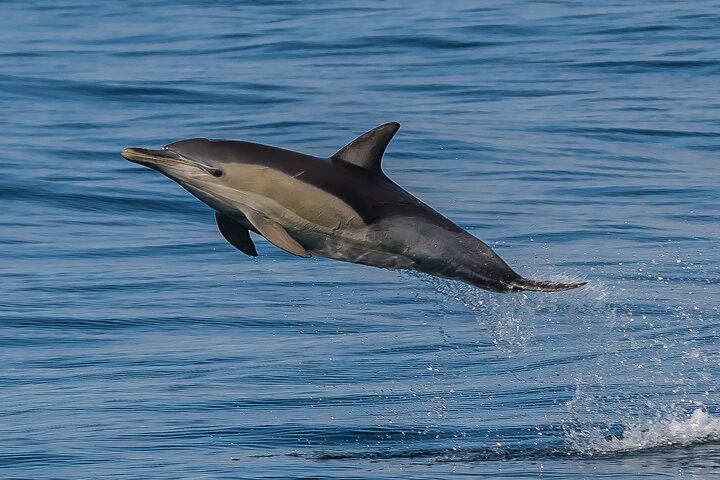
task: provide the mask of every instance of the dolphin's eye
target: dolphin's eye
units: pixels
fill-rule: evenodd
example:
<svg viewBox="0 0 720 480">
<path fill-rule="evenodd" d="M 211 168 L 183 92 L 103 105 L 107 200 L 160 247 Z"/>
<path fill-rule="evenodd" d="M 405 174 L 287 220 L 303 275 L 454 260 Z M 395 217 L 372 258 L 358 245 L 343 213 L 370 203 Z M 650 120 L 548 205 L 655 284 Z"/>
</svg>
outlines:
<svg viewBox="0 0 720 480">
<path fill-rule="evenodd" d="M 223 176 L 224 174 L 222 170 L 218 169 L 211 169 L 211 173 L 214 177 L 218 178 Z"/>
</svg>

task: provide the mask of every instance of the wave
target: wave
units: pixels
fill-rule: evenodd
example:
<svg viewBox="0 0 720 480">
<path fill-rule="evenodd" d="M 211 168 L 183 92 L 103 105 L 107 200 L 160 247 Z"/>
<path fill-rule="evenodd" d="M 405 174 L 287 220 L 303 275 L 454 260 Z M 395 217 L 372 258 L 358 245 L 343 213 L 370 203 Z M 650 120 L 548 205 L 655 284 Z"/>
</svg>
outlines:
<svg viewBox="0 0 720 480">
<path fill-rule="evenodd" d="M 638 453 L 657 450 L 684 447 L 707 443 L 720 442 L 720 417 L 712 415 L 701 405 L 689 414 L 660 414 L 655 417 L 638 420 L 625 426 L 617 425 L 610 427 L 598 427 L 570 432 L 569 437 L 572 451 L 585 456 L 609 455 Z M 611 430 L 618 430 L 614 435 Z"/>
<path fill-rule="evenodd" d="M 561 458 L 571 460 L 597 457 L 608 458 L 650 454 L 720 442 L 720 418 L 699 407 L 688 416 L 660 417 L 626 426 L 618 425 L 611 426 L 618 431 L 612 435 L 604 431 L 607 427 L 596 426 L 587 430 L 567 431 L 565 436 L 559 434 L 560 426 L 545 427 L 545 432 L 532 429 L 522 432 L 511 429 L 507 432 L 499 431 L 493 432 L 496 439 L 483 442 L 473 441 L 473 437 L 487 436 L 481 432 L 452 432 L 448 431 L 406 432 L 383 430 L 369 436 L 367 432 L 347 432 L 337 431 L 334 435 L 353 439 L 357 443 L 365 442 L 377 445 L 354 448 L 347 444 L 341 449 L 317 449 L 311 452 L 295 451 L 280 453 L 259 453 L 250 456 L 262 458 L 282 456 L 298 457 L 317 461 L 361 459 L 375 461 L 406 459 L 427 463 L 464 463 L 486 461 L 540 461 Z M 433 441 L 443 441 L 443 446 L 432 446 Z M 502 439 L 506 437 L 516 437 L 508 443 Z M 324 432 L 323 439 L 333 435 Z M 447 439 L 453 439 L 452 445 L 448 446 Z M 388 445 L 391 439 L 395 445 Z"/>
</svg>

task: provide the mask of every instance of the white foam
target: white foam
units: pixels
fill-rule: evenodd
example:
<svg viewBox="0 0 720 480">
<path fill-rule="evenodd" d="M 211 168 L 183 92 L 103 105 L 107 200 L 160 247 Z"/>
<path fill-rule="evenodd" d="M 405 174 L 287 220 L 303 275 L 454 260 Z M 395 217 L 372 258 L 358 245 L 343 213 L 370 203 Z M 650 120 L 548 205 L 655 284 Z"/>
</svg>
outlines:
<svg viewBox="0 0 720 480">
<path fill-rule="evenodd" d="M 582 434 L 584 446 L 577 445 L 581 453 L 592 454 L 602 454 L 634 452 L 663 447 L 669 447 L 688 446 L 702 443 L 720 441 L 720 417 L 714 416 L 701 407 L 693 411 L 689 416 L 669 418 L 661 417 L 646 420 L 624 428 L 621 438 L 592 438 L 592 435 Z"/>
</svg>

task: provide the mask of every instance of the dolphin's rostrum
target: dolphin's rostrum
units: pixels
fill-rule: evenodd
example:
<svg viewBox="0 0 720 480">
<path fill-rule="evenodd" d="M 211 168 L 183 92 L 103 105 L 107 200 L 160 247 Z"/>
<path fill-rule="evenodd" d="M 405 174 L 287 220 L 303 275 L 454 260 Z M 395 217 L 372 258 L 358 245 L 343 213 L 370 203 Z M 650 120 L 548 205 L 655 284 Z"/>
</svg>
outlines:
<svg viewBox="0 0 720 480">
<path fill-rule="evenodd" d="M 441 277 L 459 280 L 484 289 L 501 292 L 526 291 L 560 291 L 579 287 L 585 283 L 563 283 L 528 280 L 517 274 L 487 245 L 423 203 L 389 179 L 381 169 L 381 159 L 388 144 L 400 126 L 395 122 L 382 125 L 362 135 L 327 159 L 255 143 L 198 138 L 172 143 L 159 150 L 128 148 L 121 153 L 126 159 L 152 168 L 171 178 L 215 210 L 218 227 L 226 240 L 248 256 L 258 255 L 248 231 L 259 234 L 278 247 L 300 257 L 318 256 L 390 269 L 411 269 Z"/>
</svg>

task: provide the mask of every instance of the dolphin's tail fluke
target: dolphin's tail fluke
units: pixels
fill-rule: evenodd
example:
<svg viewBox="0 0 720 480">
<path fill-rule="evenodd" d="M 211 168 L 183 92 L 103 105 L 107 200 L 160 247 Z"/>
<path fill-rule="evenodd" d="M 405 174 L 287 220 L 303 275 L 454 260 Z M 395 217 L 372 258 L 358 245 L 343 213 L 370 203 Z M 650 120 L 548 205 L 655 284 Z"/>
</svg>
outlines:
<svg viewBox="0 0 720 480">
<path fill-rule="evenodd" d="M 589 282 L 568 283 L 564 283 L 549 281 L 542 281 L 526 279 L 521 277 L 508 283 L 507 286 L 508 291 L 527 291 L 550 292 L 562 291 L 574 289 L 583 286 Z"/>
</svg>

